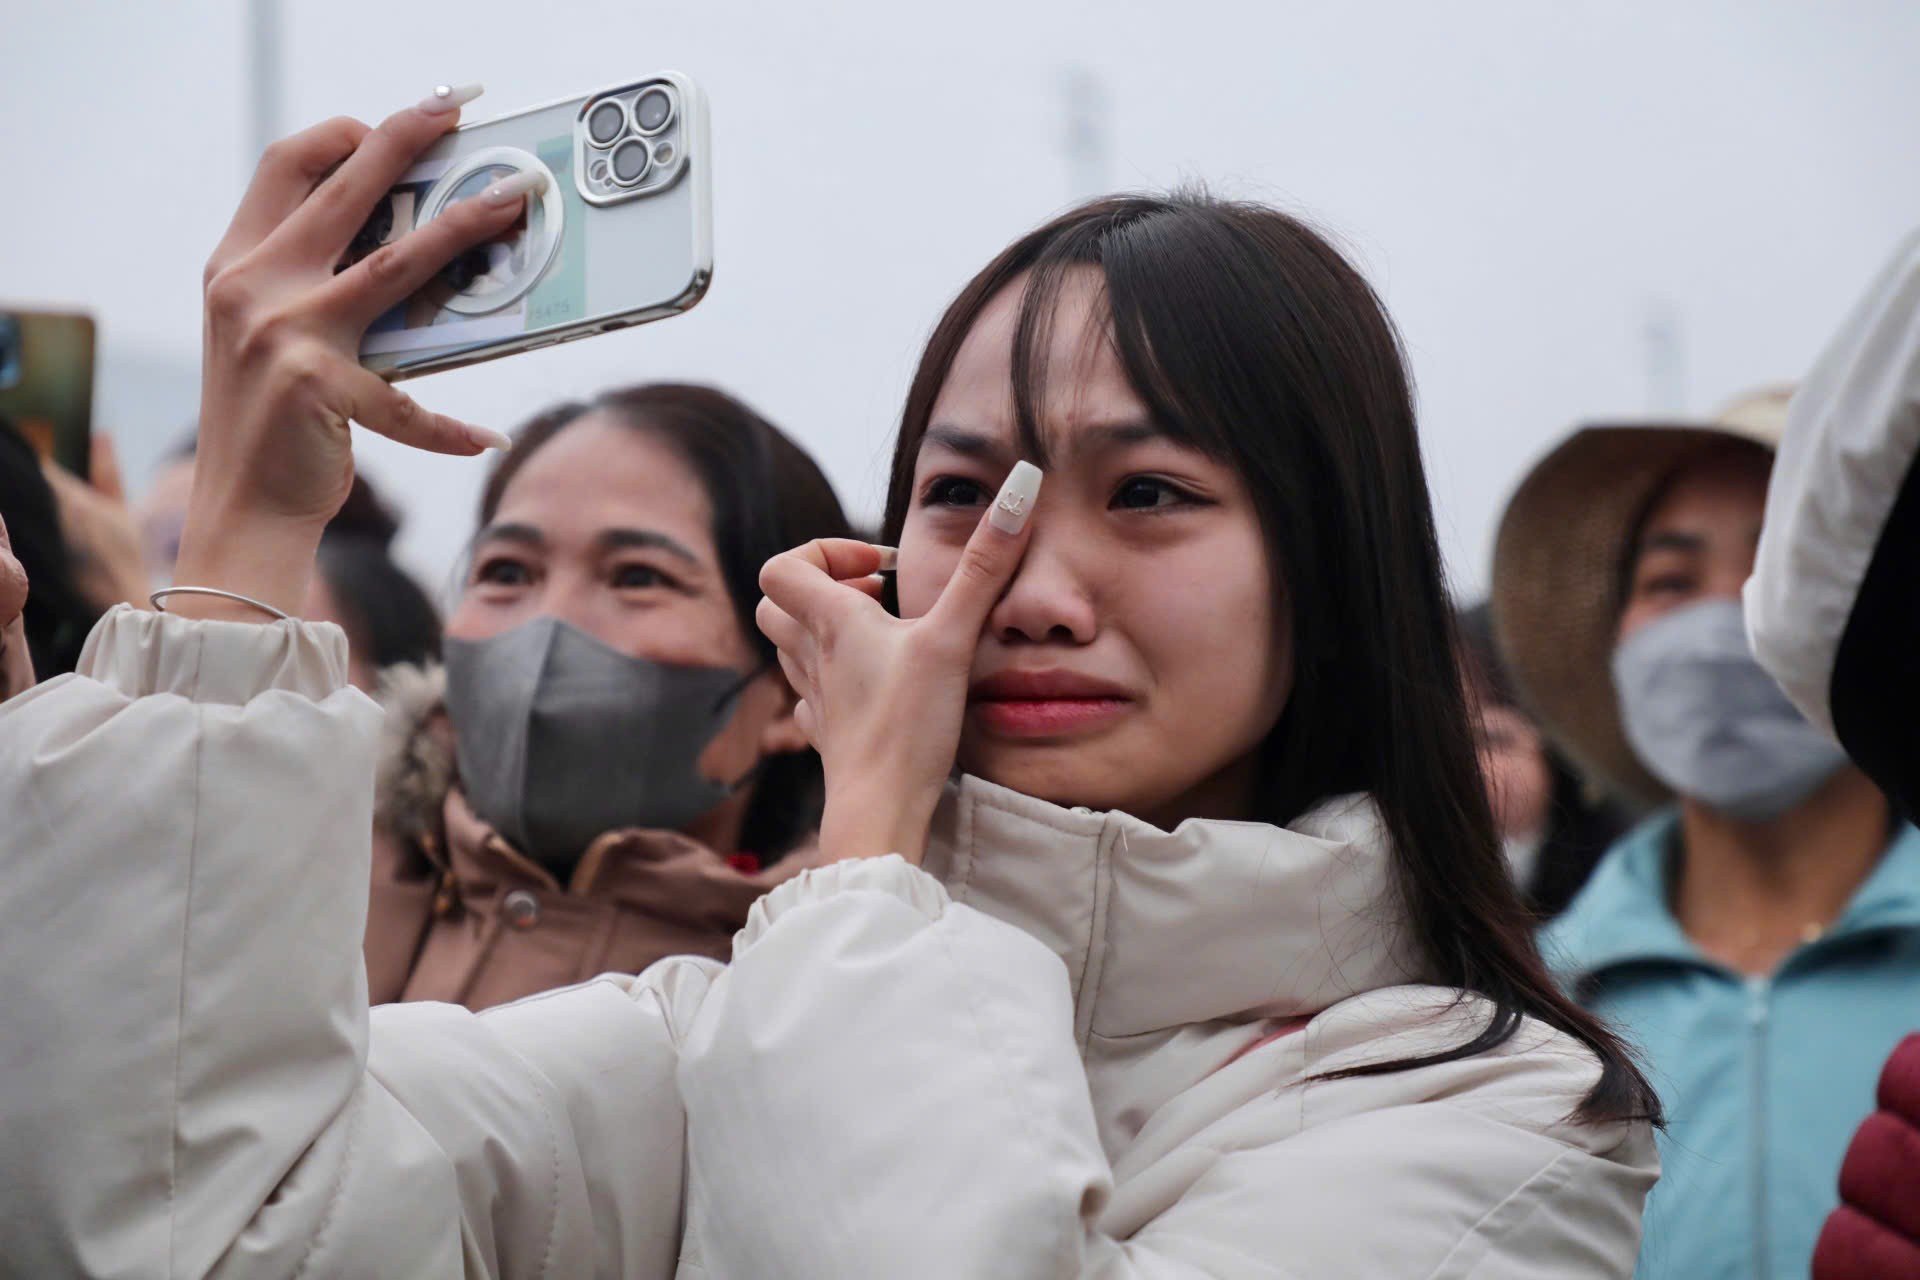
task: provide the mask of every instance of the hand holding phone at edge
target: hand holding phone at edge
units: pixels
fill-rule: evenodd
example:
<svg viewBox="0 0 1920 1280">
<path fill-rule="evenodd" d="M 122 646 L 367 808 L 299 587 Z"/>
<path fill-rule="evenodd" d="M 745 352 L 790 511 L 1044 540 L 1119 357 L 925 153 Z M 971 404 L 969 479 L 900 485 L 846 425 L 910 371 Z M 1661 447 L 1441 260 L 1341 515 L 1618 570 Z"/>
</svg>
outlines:
<svg viewBox="0 0 1920 1280">
<path fill-rule="evenodd" d="M 911 619 L 896 618 L 879 604 L 881 549 L 843 538 L 817 541 L 770 559 L 761 571 L 756 622 L 778 649 L 779 662 L 800 699 L 795 718 L 823 759 L 826 787 L 819 843 L 835 861 L 897 853 L 917 865 L 924 854 L 928 827 L 958 750 L 976 647 L 989 615 L 1015 573 L 1028 545 L 1028 520 L 1043 478 L 1036 467 L 1021 461 L 975 529 L 940 595 L 925 615 Z"/>
<path fill-rule="evenodd" d="M 116 454 L 110 437 L 96 432 L 91 439 L 90 476 L 84 480 L 49 461 L 43 470 L 57 501 L 61 528 L 78 590 L 90 603 L 103 610 L 123 602 L 145 607 L 150 588 L 138 528 L 125 498 Z"/>
<path fill-rule="evenodd" d="M 29 584 L 25 571 L 13 553 L 4 520 L 0 518 L 0 702 L 34 684 L 34 674 L 24 635 L 23 612 L 29 592 Z"/>
<path fill-rule="evenodd" d="M 321 531 L 348 494 L 352 476 L 350 421 L 417 448 L 466 457 L 507 443 L 499 434 L 428 411 L 358 363 L 358 346 L 368 325 L 427 282 L 457 254 L 504 231 L 519 217 L 531 184 L 518 174 L 335 274 L 347 246 L 378 202 L 424 151 L 458 122 L 459 107 L 478 94 L 478 87 L 434 94 L 371 128 L 351 119 L 333 119 L 270 146 L 205 272 L 203 388 L 196 472 L 176 573 L 177 582 L 237 592 L 295 615 L 301 607 Z M 177 596 L 166 607 L 187 616 L 260 620 L 249 606 L 205 596 Z"/>
</svg>

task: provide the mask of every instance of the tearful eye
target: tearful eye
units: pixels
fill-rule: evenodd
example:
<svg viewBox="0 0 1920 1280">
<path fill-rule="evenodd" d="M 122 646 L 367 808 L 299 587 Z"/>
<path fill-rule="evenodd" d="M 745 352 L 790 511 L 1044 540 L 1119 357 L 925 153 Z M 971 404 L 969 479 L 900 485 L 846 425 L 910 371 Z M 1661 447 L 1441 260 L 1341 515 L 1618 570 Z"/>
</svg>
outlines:
<svg viewBox="0 0 1920 1280">
<path fill-rule="evenodd" d="M 943 506 L 962 507 L 983 505 L 987 499 L 986 487 L 975 481 L 958 477 L 938 477 L 928 485 L 924 501 L 926 506 Z"/>
<path fill-rule="evenodd" d="M 1116 492 L 1110 505 L 1114 508 L 1128 510 L 1146 510 L 1180 504 L 1192 500 L 1185 492 L 1167 481 L 1151 477 L 1132 477 L 1125 481 Z"/>
</svg>

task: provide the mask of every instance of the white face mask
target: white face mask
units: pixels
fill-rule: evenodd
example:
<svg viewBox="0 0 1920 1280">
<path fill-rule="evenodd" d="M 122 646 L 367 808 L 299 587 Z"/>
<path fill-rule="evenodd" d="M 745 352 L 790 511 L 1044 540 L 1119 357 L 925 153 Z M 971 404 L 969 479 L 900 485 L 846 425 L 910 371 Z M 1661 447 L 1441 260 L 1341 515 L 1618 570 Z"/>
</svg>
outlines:
<svg viewBox="0 0 1920 1280">
<path fill-rule="evenodd" d="M 1805 720 L 1751 655 L 1739 602 L 1718 598 L 1681 608 L 1642 627 L 1618 646 L 1613 656 L 1612 669 L 1626 737 L 1650 772 L 1678 792 L 1738 819 L 1765 820 L 1779 816 L 1805 799 L 1846 762 L 1844 751 Z"/>
</svg>

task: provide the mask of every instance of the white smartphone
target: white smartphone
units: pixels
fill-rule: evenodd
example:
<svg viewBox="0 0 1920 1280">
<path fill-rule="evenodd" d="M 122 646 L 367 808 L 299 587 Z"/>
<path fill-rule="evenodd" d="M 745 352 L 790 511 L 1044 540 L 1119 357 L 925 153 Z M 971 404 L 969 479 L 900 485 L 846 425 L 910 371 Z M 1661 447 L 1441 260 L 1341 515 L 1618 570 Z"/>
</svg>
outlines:
<svg viewBox="0 0 1920 1280">
<path fill-rule="evenodd" d="M 359 350 L 362 364 L 392 381 L 452 368 L 679 314 L 699 302 L 711 279 L 711 158 L 705 96 L 690 78 L 669 70 L 596 92 L 458 128 L 423 155 L 362 228 L 341 264 L 343 268 L 516 171 L 543 172 L 549 179 L 544 193 L 529 197 L 527 215 L 513 233 L 460 255 L 437 279 L 371 325 Z"/>
</svg>

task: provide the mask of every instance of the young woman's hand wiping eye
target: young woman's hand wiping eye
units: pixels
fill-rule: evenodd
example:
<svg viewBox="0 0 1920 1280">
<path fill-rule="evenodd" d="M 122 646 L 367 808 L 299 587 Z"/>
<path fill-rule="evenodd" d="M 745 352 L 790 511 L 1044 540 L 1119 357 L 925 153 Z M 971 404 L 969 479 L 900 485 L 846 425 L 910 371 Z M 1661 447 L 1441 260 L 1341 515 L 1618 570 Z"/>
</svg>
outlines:
<svg viewBox="0 0 1920 1280">
<path fill-rule="evenodd" d="M 923 855 L 928 824 L 954 761 L 964 716 L 975 648 L 989 614 L 1015 574 L 1027 544 L 1029 523 L 1043 475 L 1032 463 L 1017 462 L 968 543 L 935 605 L 920 617 L 901 620 L 880 605 L 881 570 L 891 568 L 884 549 L 853 540 L 818 540 L 774 558 L 762 569 L 758 625 L 778 647 L 780 663 L 801 700 L 796 717 L 823 759 L 827 787 L 820 846 L 838 860 L 898 853 L 916 865 Z"/>
</svg>

